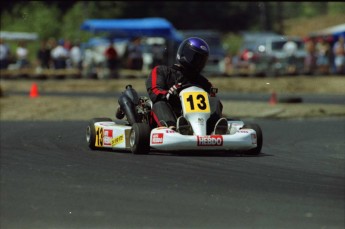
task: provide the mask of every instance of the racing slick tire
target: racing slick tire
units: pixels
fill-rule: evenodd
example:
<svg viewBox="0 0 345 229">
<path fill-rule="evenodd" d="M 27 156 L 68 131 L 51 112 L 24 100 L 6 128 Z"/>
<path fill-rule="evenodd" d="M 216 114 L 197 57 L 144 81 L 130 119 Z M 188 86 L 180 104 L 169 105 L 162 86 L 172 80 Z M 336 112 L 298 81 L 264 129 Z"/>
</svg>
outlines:
<svg viewBox="0 0 345 229">
<path fill-rule="evenodd" d="M 246 124 L 240 129 L 252 129 L 256 131 L 257 143 L 257 147 L 246 151 L 246 154 L 251 155 L 259 155 L 261 152 L 262 147 L 263 143 L 263 136 L 262 131 L 259 125 L 254 123 L 249 123 L 251 124 Z"/>
<path fill-rule="evenodd" d="M 95 118 L 91 119 L 86 129 L 86 140 L 90 149 L 95 150 L 100 147 L 96 147 L 95 145 L 96 137 L 96 132 L 94 124 L 97 122 L 106 121 L 106 122 L 109 121 L 111 122 L 112 120 L 111 118 L 107 118 L 103 117 L 104 118 Z"/>
<path fill-rule="evenodd" d="M 134 154 L 148 154 L 150 150 L 150 137 L 151 129 L 149 125 L 145 123 L 133 123 L 132 128 L 130 134 L 130 144 L 131 152 Z"/>
</svg>

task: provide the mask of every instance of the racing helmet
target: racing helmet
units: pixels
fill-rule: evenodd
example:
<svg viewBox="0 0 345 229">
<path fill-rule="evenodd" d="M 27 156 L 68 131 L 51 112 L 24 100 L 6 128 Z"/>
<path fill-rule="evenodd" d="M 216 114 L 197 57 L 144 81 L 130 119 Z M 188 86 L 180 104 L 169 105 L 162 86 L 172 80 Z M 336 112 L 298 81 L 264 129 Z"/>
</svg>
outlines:
<svg viewBox="0 0 345 229">
<path fill-rule="evenodd" d="M 178 49 L 176 58 L 179 63 L 185 68 L 199 73 L 204 68 L 209 56 L 209 47 L 207 43 L 203 39 L 196 37 L 192 37 L 185 39 L 180 45 Z"/>
</svg>

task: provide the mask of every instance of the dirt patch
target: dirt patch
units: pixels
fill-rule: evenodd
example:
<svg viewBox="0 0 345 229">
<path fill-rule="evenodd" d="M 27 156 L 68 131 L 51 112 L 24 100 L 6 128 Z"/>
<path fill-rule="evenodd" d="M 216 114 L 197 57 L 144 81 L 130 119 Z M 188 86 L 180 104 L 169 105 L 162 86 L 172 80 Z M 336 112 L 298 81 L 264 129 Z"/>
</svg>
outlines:
<svg viewBox="0 0 345 229">
<path fill-rule="evenodd" d="M 210 79 L 215 87 L 219 88 L 219 91 L 244 92 L 260 92 L 265 93 L 274 91 L 278 93 L 305 93 L 328 94 L 345 94 L 345 77 L 329 76 L 315 76 L 311 77 L 305 76 L 292 77 L 270 78 L 250 78 L 228 77 L 217 77 Z M 126 85 L 131 84 L 138 92 L 146 94 L 145 85 L 145 78 L 138 79 L 106 79 L 102 80 L 80 79 L 70 79 L 58 80 L 54 79 L 44 80 L 1 80 L 0 83 L 3 93 L 14 91 L 29 91 L 33 83 L 37 84 L 38 88 L 40 92 L 72 92 L 76 91 L 83 92 L 102 92 L 123 91 Z"/>
<path fill-rule="evenodd" d="M 34 83 L 38 86 L 39 93 L 46 92 L 119 92 L 123 91 L 126 85 L 131 84 L 141 94 L 146 95 L 145 88 L 145 79 L 92 80 L 80 79 L 67 79 L 63 80 L 1 80 L 1 88 L 4 95 L 0 100 L 0 120 L 88 120 L 95 117 L 107 117 L 114 118 L 114 114 L 117 106 L 117 98 L 76 97 L 52 96 L 41 96 L 34 98 L 29 98 L 29 93 L 31 88 Z M 255 92 L 266 93 L 274 91 L 278 94 L 281 93 L 301 93 L 330 94 L 345 95 L 345 77 L 295 77 L 273 78 L 224 78 L 218 77 L 212 79 L 214 86 L 219 88 L 219 91 L 244 92 L 248 93 Z M 224 113 L 227 117 L 250 118 L 299 118 L 322 117 L 345 117 L 345 107 L 340 105 L 318 104 L 289 104 L 279 103 L 272 105 L 268 103 L 256 102 L 223 101 L 224 109 Z M 27 92 L 27 95 L 21 96 L 7 95 L 10 92 Z"/>
</svg>

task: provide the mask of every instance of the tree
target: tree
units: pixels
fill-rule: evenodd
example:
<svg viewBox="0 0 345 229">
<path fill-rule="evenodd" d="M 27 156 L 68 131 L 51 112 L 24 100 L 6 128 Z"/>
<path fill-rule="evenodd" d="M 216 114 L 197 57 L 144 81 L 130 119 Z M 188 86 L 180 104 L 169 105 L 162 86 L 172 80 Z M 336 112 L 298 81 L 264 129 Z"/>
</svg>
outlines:
<svg viewBox="0 0 345 229">
<path fill-rule="evenodd" d="M 57 7 L 53 6 L 48 9 L 44 3 L 36 1 L 30 2 L 24 2 L 20 4 L 15 5 L 12 12 L 5 12 L 1 17 L 1 26 L 2 30 L 12 31 L 27 32 L 33 32 L 38 33 L 40 38 L 45 39 L 49 37 L 54 37 L 59 35 L 60 29 L 60 25 L 56 22 L 60 21 L 60 12 Z"/>
<path fill-rule="evenodd" d="M 60 37 L 74 41 L 77 40 L 82 40 L 86 39 L 91 35 L 87 33 L 87 34 L 80 30 L 80 27 L 83 22 L 86 18 L 87 6 L 84 2 L 77 2 L 64 16 L 62 21 L 64 26 L 63 25 L 63 30 L 61 30 L 61 32 Z"/>
</svg>

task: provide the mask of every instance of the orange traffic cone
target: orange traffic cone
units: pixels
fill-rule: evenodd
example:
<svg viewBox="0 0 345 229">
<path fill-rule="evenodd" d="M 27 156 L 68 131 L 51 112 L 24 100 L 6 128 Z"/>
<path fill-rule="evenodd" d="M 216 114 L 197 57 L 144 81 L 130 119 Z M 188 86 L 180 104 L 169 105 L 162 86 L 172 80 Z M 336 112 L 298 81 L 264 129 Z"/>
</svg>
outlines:
<svg viewBox="0 0 345 229">
<path fill-rule="evenodd" d="M 271 96 L 269 100 L 269 104 L 271 105 L 275 105 L 277 102 L 277 97 L 276 92 L 272 92 Z"/>
<path fill-rule="evenodd" d="M 30 95 L 30 98 L 34 98 L 39 96 L 38 88 L 36 83 L 33 83 L 31 87 L 30 93 L 29 97 Z"/>
</svg>

